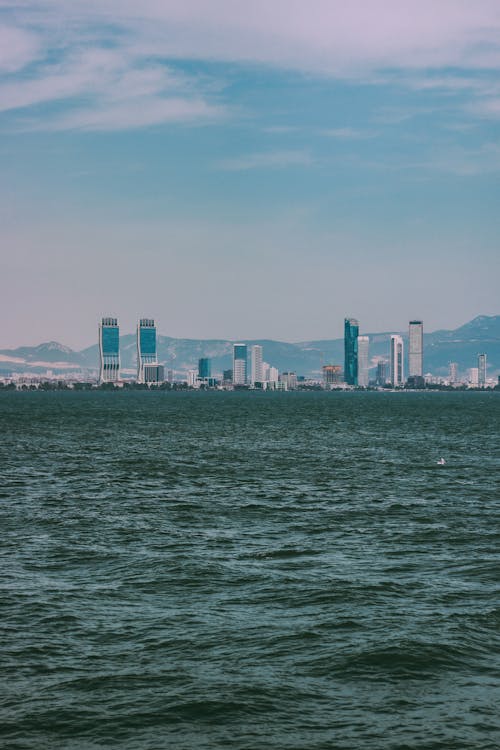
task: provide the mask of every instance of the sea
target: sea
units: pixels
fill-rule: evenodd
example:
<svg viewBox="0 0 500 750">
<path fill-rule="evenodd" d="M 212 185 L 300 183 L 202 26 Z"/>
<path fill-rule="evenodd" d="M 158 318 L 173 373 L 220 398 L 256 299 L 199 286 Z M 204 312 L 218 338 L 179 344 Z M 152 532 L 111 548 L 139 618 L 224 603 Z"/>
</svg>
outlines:
<svg viewBox="0 0 500 750">
<path fill-rule="evenodd" d="M 500 746 L 500 393 L 304 392 L 2 392 L 0 401 L 0 748 L 11 750 L 161 750 L 366 750 L 438 749 L 497 750 Z"/>
</svg>

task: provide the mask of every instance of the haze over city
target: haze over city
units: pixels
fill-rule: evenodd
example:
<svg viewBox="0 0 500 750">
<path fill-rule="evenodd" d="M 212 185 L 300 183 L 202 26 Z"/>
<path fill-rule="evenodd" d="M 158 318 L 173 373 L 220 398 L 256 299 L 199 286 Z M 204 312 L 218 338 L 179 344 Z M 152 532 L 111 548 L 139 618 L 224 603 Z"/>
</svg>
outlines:
<svg viewBox="0 0 500 750">
<path fill-rule="evenodd" d="M 479 314 L 498 314 L 498 210 L 500 91 L 500 5 L 496 2 L 453 2 L 295 3 L 179 3 L 40 0 L 36 2 L 5 2 L 0 9 L 0 81 L 2 274 L 0 284 L 1 347 L 32 345 L 53 338 L 77 349 L 94 343 L 98 316 L 119 314 L 123 330 L 133 330 L 136 318 L 147 314 L 161 321 L 162 332 L 179 337 L 273 338 L 290 342 L 341 336 L 344 315 L 356 315 L 370 331 L 404 330 L 411 317 L 425 317 L 427 330 L 456 327 Z"/>
</svg>

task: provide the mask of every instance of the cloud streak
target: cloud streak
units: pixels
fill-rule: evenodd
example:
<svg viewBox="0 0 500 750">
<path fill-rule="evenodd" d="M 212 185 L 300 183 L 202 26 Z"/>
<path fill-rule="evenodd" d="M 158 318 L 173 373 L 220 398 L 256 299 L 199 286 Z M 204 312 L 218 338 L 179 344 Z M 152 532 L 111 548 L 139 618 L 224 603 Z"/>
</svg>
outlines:
<svg viewBox="0 0 500 750">
<path fill-rule="evenodd" d="M 365 131 L 349 127 L 343 127 L 341 128 L 334 128 L 322 130 L 321 135 L 331 138 L 343 140 L 354 140 L 372 138 L 378 134 L 373 131 Z"/>
<path fill-rule="evenodd" d="M 412 90 L 443 90 L 481 99 L 478 113 L 496 118 L 499 97 L 470 75 L 470 71 L 497 73 L 500 66 L 500 4 L 495 0 L 442 0 L 437 5 L 434 0 L 376 0 L 366 4 L 365 0 L 313 0 L 306 4 L 298 0 L 254 0 L 250 8 L 244 0 L 190 0 L 186 2 L 151 0 L 73 0 L 5 1 L 0 11 L 5 22 L 0 27 L 0 73 L 5 74 L 0 86 L 0 110 L 4 112 L 57 102 L 65 104 L 66 110 L 43 121 L 40 114 L 38 127 L 84 127 L 88 128 L 137 127 L 156 123 L 197 119 L 210 121 L 225 113 L 215 89 L 195 76 L 178 72 L 185 60 L 263 66 L 374 84 L 395 82 Z M 339 138 L 361 137 L 342 127 L 329 135 Z"/>
<path fill-rule="evenodd" d="M 263 169 L 281 169 L 291 167 L 309 167 L 315 162 L 308 152 L 300 150 L 292 150 L 290 151 L 274 151 L 254 153 L 230 159 L 226 159 L 218 162 L 217 167 L 225 171 L 243 171 Z"/>
<path fill-rule="evenodd" d="M 34 107 L 64 102 L 68 107 L 56 115 L 48 113 L 42 118 L 31 118 L 29 128 L 50 130 L 71 129 L 101 130 L 134 128 L 169 122 L 200 120 L 209 121 L 225 116 L 226 108 L 207 99 L 198 80 L 168 66 L 128 56 L 121 50 L 92 47 L 76 53 L 70 53 L 62 61 L 39 66 L 34 75 L 17 80 L 7 80 L 0 84 L 0 112 L 28 110 Z"/>
<path fill-rule="evenodd" d="M 496 0 L 442 0 L 437 4 L 432 0 L 373 0 L 369 4 L 362 0 L 313 0 L 306 4 L 298 0 L 254 0 L 251 7 L 243 0 L 191 0 L 187 2 L 144 0 L 139 4 L 134 0 L 99 0 L 39 0 L 36 4 L 11 3 L 15 18 L 38 25 L 41 31 L 52 37 L 62 28 L 75 30 L 76 35 L 105 27 L 115 40 L 125 35 L 139 49 L 173 58 L 209 59 L 236 62 L 257 62 L 336 75 L 399 68 L 422 70 L 441 67 L 496 68 L 500 61 L 500 6 Z"/>
<path fill-rule="evenodd" d="M 24 68 L 26 65 L 35 60 L 40 53 L 41 47 L 40 39 L 37 35 L 16 26 L 0 24 L 0 73 L 13 73 Z"/>
</svg>

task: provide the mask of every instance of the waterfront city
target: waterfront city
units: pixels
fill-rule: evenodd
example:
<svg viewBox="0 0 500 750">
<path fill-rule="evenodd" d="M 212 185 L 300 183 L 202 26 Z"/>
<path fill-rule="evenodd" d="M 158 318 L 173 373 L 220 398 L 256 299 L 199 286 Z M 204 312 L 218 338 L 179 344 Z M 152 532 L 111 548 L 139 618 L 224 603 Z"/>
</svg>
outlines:
<svg viewBox="0 0 500 750">
<path fill-rule="evenodd" d="M 383 389 L 421 390 L 426 389 L 472 389 L 499 388 L 500 376 L 490 376 L 488 372 L 488 356 L 479 350 L 467 368 L 460 370 L 457 362 L 449 361 L 445 375 L 426 372 L 424 356 L 424 325 L 421 319 L 410 319 L 406 336 L 400 333 L 386 334 L 387 355 L 380 354 L 380 334 L 375 334 L 378 340 L 377 353 L 371 356 L 369 335 L 361 334 L 359 321 L 354 318 L 344 318 L 343 362 L 319 362 L 316 371 L 307 375 L 291 368 L 279 368 L 265 359 L 265 346 L 260 343 L 230 342 L 231 366 L 216 371 L 211 356 L 204 355 L 183 370 L 176 369 L 160 359 L 156 321 L 152 318 L 142 318 L 138 320 L 135 337 L 135 370 L 122 367 L 120 325 L 117 317 L 102 317 L 98 327 L 98 370 L 94 373 L 59 373 L 51 369 L 35 375 L 27 372 L 5 373 L 0 378 L 0 386 L 17 388 L 62 387 L 66 388 L 91 387 L 119 388 L 136 387 L 151 389 L 240 390 L 244 389 L 265 391 Z"/>
</svg>

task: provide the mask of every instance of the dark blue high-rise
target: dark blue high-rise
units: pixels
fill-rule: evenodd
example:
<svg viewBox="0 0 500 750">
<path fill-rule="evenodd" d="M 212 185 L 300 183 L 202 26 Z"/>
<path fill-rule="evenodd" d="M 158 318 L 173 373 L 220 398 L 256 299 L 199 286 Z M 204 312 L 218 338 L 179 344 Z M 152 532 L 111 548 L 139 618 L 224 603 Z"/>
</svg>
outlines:
<svg viewBox="0 0 500 750">
<path fill-rule="evenodd" d="M 344 323 L 344 381 L 350 385 L 357 385 L 358 379 L 358 346 L 359 324 L 358 320 L 351 318 L 345 318 Z"/>
<path fill-rule="evenodd" d="M 207 378 L 211 378 L 211 362 L 210 358 L 200 358 L 198 361 L 198 374 L 199 378 L 205 379 Z"/>
</svg>

